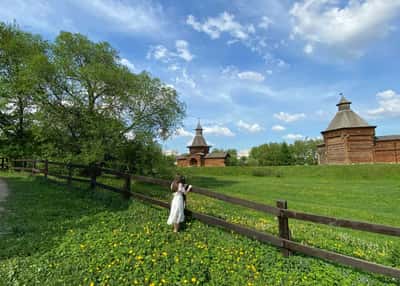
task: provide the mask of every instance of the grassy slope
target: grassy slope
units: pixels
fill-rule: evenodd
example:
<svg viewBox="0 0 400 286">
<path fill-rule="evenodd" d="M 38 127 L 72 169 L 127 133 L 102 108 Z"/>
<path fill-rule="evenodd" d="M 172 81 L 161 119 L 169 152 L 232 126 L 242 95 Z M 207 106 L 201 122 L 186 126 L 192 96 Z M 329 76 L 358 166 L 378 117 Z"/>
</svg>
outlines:
<svg viewBox="0 0 400 286">
<path fill-rule="evenodd" d="M 263 244 L 204 225 L 196 221 L 190 221 L 183 232 L 175 235 L 165 223 L 167 215 L 165 210 L 146 205 L 139 202 L 123 202 L 117 195 L 99 192 L 93 193 L 67 189 L 46 184 L 40 179 L 29 178 L 15 174 L 6 176 L 12 192 L 5 206 L 8 212 L 0 227 L 3 232 L 0 242 L 0 285 L 88 285 L 92 282 L 103 285 L 160 285 L 246 285 L 250 282 L 254 285 L 343 285 L 388 285 L 392 280 L 359 272 L 347 268 L 333 265 L 316 259 L 296 255 L 284 260 L 276 248 Z M 149 186 L 140 186 L 140 191 L 150 190 Z"/>
<path fill-rule="evenodd" d="M 313 213 L 357 220 L 361 220 L 389 225 L 400 226 L 400 165 L 355 165 L 353 166 L 304 166 L 249 168 L 237 168 L 233 167 L 225 168 L 182 169 L 193 184 L 211 188 L 217 191 L 255 201 L 274 205 L 276 199 L 286 199 L 290 209 L 300 210 Z M 365 232 L 347 230 L 291 220 L 290 223 L 294 239 L 308 244 L 400 268 L 400 239 L 388 236 L 370 234 Z M 236 220 L 257 226 L 262 218 L 260 214 L 236 210 Z M 267 224 L 266 226 L 261 226 L 260 229 L 277 233 L 276 229 Z M 214 203 L 216 209 L 230 209 L 218 203 Z M 267 175 L 263 177 L 251 176 L 254 172 Z M 213 208 L 212 203 L 208 209 Z M 277 224 L 270 220 L 271 224 Z"/>
<path fill-rule="evenodd" d="M 248 199 L 273 205 L 277 199 L 287 199 L 290 208 L 310 212 L 344 218 L 363 220 L 379 223 L 400 226 L 400 169 L 400 165 L 357 165 L 355 166 L 303 166 L 260 168 L 238 168 L 232 167 L 224 168 L 182 169 L 181 171 L 188 175 L 191 183 L 202 186 L 211 188 L 217 191 Z M 251 176 L 253 171 L 267 170 L 267 176 L 263 177 Z"/>
</svg>

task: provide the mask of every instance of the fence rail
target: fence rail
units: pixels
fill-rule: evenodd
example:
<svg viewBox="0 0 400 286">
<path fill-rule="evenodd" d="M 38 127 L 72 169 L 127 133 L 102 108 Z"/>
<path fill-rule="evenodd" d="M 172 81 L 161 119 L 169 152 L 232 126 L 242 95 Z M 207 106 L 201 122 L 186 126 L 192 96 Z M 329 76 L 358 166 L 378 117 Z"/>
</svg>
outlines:
<svg viewBox="0 0 400 286">
<path fill-rule="evenodd" d="M 271 214 L 277 216 L 285 216 L 289 218 L 333 226 L 365 231 L 394 236 L 400 236 L 400 228 L 396 227 L 370 223 L 366 222 L 341 219 L 295 211 L 290 210 L 258 203 L 214 192 L 201 188 L 193 187 L 192 192 L 200 194 L 226 202 L 247 207 L 259 211 Z M 169 185 L 169 182 L 165 180 L 151 178 L 139 176 L 132 176 L 132 178 L 140 182 L 157 184 L 162 186 Z"/>
<path fill-rule="evenodd" d="M 275 236 L 267 233 L 258 231 L 243 225 L 231 223 L 219 218 L 189 210 L 184 210 L 187 214 L 207 224 L 215 226 L 241 234 L 248 237 L 280 247 L 284 256 L 288 256 L 292 252 L 296 252 L 323 259 L 329 261 L 349 266 L 362 270 L 384 275 L 395 278 L 400 279 L 400 269 L 378 264 L 349 256 L 301 244 L 292 240 L 289 228 L 289 218 L 337 227 L 347 228 L 357 230 L 393 236 L 400 237 L 400 227 L 375 224 L 366 222 L 349 220 L 300 212 L 287 209 L 287 202 L 282 200 L 277 202 L 277 206 L 272 206 L 258 203 L 214 192 L 208 189 L 193 187 L 192 192 L 223 201 L 273 215 L 278 218 L 279 228 L 279 236 Z M 131 197 L 169 209 L 170 204 L 136 192 L 131 192 L 131 179 L 144 183 L 148 183 L 163 186 L 169 186 L 170 182 L 166 180 L 134 175 L 107 168 L 102 168 L 96 165 L 91 166 L 79 164 L 73 164 L 57 162 L 50 162 L 46 160 L 18 159 L 10 162 L 21 162 L 26 165 L 29 161 L 32 165 L 32 168 L 26 167 L 6 166 L 9 169 L 32 172 L 32 174 L 43 173 L 45 177 L 52 176 L 61 179 L 65 179 L 68 186 L 73 181 L 89 183 L 91 188 L 100 188 L 122 194 L 125 199 Z M 112 175 L 124 180 L 124 185 L 121 189 L 98 182 L 96 178 L 103 173 Z M 82 169 L 89 170 L 90 178 L 83 178 L 73 177 L 72 169 Z M 65 167 L 68 171 L 68 175 L 64 175 L 53 173 L 49 173 L 49 165 Z M 36 168 L 37 163 L 44 163 L 44 169 Z M 6 159 L 2 158 L 2 169 L 6 169 L 4 163 Z"/>
</svg>

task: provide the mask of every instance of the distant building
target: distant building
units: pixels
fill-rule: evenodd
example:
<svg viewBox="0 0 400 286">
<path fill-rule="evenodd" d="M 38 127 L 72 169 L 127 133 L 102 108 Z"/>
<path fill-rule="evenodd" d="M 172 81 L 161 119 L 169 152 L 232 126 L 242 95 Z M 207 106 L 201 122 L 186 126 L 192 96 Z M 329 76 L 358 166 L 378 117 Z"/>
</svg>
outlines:
<svg viewBox="0 0 400 286">
<path fill-rule="evenodd" d="M 217 167 L 226 166 L 226 161 L 229 155 L 229 154 L 225 152 L 221 152 L 209 153 L 211 146 L 207 145 L 205 138 L 203 136 L 203 130 L 199 122 L 195 130 L 196 133 L 191 145 L 186 147 L 190 148 L 189 149 L 189 154 L 184 154 L 177 157 L 177 165 L 181 167 Z"/>
<path fill-rule="evenodd" d="M 343 96 L 338 104 L 338 111 L 326 130 L 321 132 L 323 136 L 324 144 L 318 145 L 318 160 L 319 164 L 343 164 L 366 163 L 400 163 L 400 135 L 380 136 L 375 136 L 375 126 L 370 125 L 350 108 L 351 103 Z"/>
</svg>

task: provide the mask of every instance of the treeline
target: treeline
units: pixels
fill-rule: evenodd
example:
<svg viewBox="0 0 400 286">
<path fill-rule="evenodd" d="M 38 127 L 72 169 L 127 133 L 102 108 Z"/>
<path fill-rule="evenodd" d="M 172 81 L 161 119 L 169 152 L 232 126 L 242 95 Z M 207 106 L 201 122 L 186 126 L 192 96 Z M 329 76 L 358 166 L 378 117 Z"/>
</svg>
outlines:
<svg viewBox="0 0 400 286">
<path fill-rule="evenodd" d="M 161 148 L 156 142 L 157 139 L 166 139 L 180 126 L 185 114 L 185 106 L 179 99 L 175 90 L 145 72 L 135 74 L 122 64 L 118 53 L 108 42 L 94 42 L 83 35 L 66 32 L 62 32 L 51 42 L 43 40 L 40 36 L 22 31 L 18 26 L 0 23 L 0 155 L 12 157 L 32 157 L 51 158 L 67 161 L 78 161 L 84 163 L 105 162 L 124 166 L 134 172 L 149 173 L 172 163 L 165 161 Z"/>
<path fill-rule="evenodd" d="M 230 149 L 226 150 L 230 155 L 227 161 L 227 165 L 232 166 L 267 166 L 290 165 L 312 165 L 317 164 L 317 145 L 322 143 L 322 140 L 298 140 L 291 144 L 287 144 L 286 142 L 278 143 L 267 143 L 251 148 L 248 157 L 238 157 L 238 153 L 236 149 Z M 212 152 L 223 152 L 224 150 L 216 149 Z"/>
</svg>

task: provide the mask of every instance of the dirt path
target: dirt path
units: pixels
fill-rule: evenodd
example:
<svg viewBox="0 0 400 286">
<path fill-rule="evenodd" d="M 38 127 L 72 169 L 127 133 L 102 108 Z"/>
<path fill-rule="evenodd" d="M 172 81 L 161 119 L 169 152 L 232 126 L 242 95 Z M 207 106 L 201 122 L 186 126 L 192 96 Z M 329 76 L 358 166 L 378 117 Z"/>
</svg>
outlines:
<svg viewBox="0 0 400 286">
<path fill-rule="evenodd" d="M 6 196 L 7 198 L 9 192 L 6 184 L 4 180 L 0 179 L 0 203 L 4 202 L 6 200 Z M 1 218 L 1 214 L 4 210 L 4 209 L 0 204 L 0 216 Z"/>
</svg>

